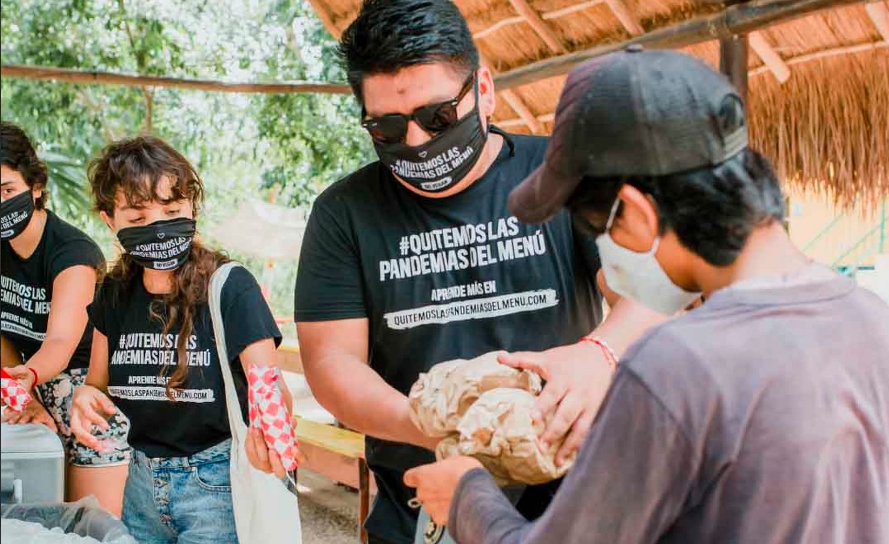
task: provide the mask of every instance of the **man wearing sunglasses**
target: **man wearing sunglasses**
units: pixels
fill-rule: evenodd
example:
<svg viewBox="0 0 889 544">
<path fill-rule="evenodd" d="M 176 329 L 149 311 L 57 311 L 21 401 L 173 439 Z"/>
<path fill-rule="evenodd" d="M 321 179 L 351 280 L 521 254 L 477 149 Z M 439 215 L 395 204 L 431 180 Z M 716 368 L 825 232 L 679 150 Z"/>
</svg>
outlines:
<svg viewBox="0 0 889 544">
<path fill-rule="evenodd" d="M 417 512 L 407 506 L 413 495 L 401 482 L 405 470 L 432 460 L 437 440 L 424 436 L 410 420 L 406 393 L 421 374 L 437 363 L 503 349 L 516 352 L 502 360 L 515 365 L 540 363 L 548 383 L 540 401 L 541 412 L 557 411 L 543 439 L 564 441 L 558 460 L 570 458 L 586 433 L 611 379 L 614 357 L 657 315 L 627 301 L 618 302 L 603 325 L 601 295 L 594 284 L 599 263 L 594 241 L 577 235 L 567 212 L 540 226 L 523 225 L 507 209 L 507 194 L 543 161 L 547 139 L 507 134 L 488 123 L 496 108 L 492 73 L 482 66 L 468 26 L 456 6 L 447 0 L 382 0 L 368 2 L 342 37 L 341 50 L 350 83 L 363 111 L 361 122 L 371 137 L 379 159 L 328 188 L 313 206 L 302 248 L 296 291 L 296 320 L 306 378 L 318 400 L 342 423 L 367 434 L 367 458 L 380 492 L 366 524 L 372 542 L 413 543 Z M 529 518 L 537 517 L 548 504 L 556 484 L 517 491 L 518 508 Z M 596 328 L 594 341 L 577 342 Z"/>
</svg>

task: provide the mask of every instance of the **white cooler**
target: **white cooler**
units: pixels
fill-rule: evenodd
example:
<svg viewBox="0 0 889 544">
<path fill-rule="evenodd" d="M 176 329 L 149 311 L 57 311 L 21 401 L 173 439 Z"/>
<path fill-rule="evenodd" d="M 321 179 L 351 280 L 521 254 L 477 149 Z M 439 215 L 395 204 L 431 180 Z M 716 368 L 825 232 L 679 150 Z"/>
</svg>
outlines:
<svg viewBox="0 0 889 544">
<path fill-rule="evenodd" d="M 64 499 L 64 480 L 65 468 L 63 444 L 56 434 L 43 425 L 37 424 L 12 425 L 3 423 L 2 428 L 0 464 L 2 464 L 2 485 L 0 485 L 0 501 L 4 504 L 33 503 L 61 503 Z"/>
</svg>

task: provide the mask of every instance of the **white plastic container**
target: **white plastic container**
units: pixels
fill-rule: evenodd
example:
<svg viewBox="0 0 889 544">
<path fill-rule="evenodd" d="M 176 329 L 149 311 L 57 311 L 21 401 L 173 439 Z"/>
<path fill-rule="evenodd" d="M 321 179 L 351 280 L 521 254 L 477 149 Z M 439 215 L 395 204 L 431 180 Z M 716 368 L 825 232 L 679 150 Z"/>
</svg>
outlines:
<svg viewBox="0 0 889 544">
<path fill-rule="evenodd" d="M 0 439 L 0 465 L 2 465 L 2 484 L 0 484 L 0 502 L 7 504 L 32 503 L 61 503 L 64 499 L 64 480 L 65 468 L 63 444 L 56 434 L 43 425 L 37 424 L 12 425 L 3 423 Z"/>
</svg>

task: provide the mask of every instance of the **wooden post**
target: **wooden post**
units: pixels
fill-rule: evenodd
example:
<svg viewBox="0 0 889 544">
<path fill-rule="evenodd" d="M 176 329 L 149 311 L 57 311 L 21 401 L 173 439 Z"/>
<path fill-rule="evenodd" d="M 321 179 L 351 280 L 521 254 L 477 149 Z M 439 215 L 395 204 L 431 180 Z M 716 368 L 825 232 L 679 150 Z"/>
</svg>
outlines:
<svg viewBox="0 0 889 544">
<path fill-rule="evenodd" d="M 738 90 L 745 105 L 747 101 L 748 75 L 747 65 L 748 61 L 748 47 L 746 35 L 735 35 L 728 37 L 720 38 L 720 71 L 728 77 Z"/>
<path fill-rule="evenodd" d="M 359 476 L 359 539 L 362 544 L 368 544 L 368 536 L 364 524 L 369 514 L 370 506 L 370 475 L 368 466 L 365 459 L 361 458 L 358 461 Z"/>
</svg>

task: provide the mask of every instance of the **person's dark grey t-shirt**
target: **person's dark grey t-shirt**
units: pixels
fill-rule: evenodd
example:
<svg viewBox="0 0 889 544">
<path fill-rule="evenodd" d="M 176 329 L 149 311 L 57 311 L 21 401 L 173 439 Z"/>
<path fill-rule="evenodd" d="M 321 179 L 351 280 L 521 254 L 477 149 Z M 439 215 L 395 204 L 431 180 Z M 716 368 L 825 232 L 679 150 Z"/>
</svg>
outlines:
<svg viewBox="0 0 889 544">
<path fill-rule="evenodd" d="M 889 535 L 889 305 L 845 278 L 832 277 L 812 283 L 761 289 L 730 288 L 715 293 L 703 307 L 654 329 L 632 348 L 624 360 L 598 418 L 576 462 L 546 514 L 531 524 L 517 514 L 483 470 L 472 471 L 462 479 L 452 505 L 449 530 L 460 543 L 572 543 L 717 542 L 784 543 L 789 542 L 888 543 Z"/>
</svg>

